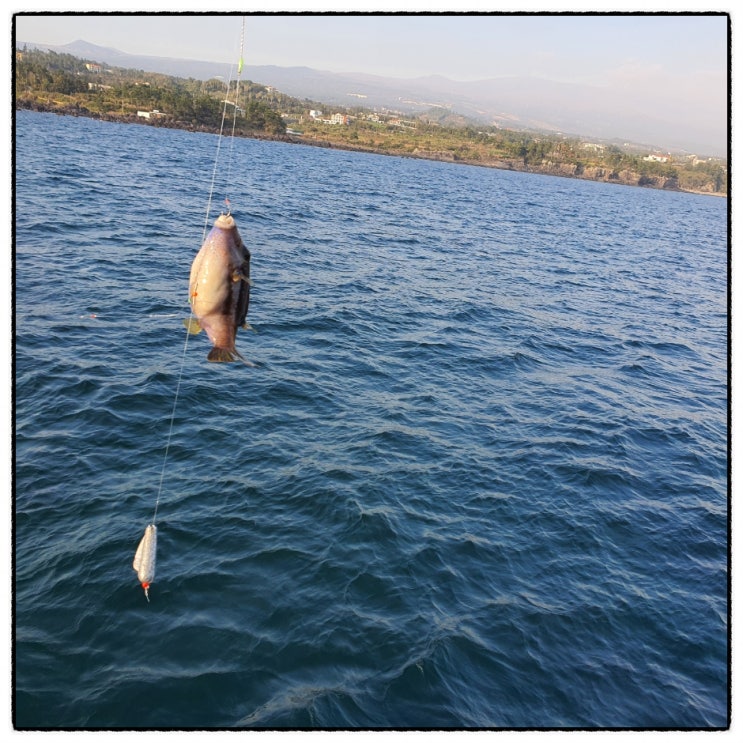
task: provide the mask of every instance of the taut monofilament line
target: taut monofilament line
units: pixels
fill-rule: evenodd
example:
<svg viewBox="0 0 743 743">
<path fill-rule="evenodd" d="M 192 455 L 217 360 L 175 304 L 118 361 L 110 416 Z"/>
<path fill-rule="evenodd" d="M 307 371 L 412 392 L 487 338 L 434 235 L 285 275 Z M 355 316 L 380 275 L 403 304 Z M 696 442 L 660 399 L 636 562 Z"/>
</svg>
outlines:
<svg viewBox="0 0 743 743">
<path fill-rule="evenodd" d="M 240 45 L 240 51 L 235 84 L 235 99 L 233 109 L 232 131 L 230 139 L 230 151 L 228 159 L 226 180 L 228 188 L 231 184 L 231 168 L 233 160 L 233 154 L 235 137 L 236 123 L 239 107 L 240 84 L 243 66 L 244 40 L 245 20 L 243 16 L 241 28 Z"/>
<path fill-rule="evenodd" d="M 236 130 L 236 123 L 239 107 L 239 92 L 243 63 L 245 20 L 243 16 L 241 28 L 239 60 L 238 59 L 235 93 L 235 100 L 230 102 L 230 93 L 232 85 L 232 77 L 233 69 L 231 65 L 226 87 L 225 101 L 223 101 L 222 114 L 212 177 L 205 218 L 202 242 L 205 238 L 208 230 L 212 202 L 216 183 L 221 147 L 227 115 L 227 109 L 230 104 L 233 108 L 232 127 L 230 138 L 230 149 L 227 164 L 225 183 L 227 190 L 231 185 L 231 172 L 234 155 L 234 145 Z M 229 194 L 226 194 L 225 199 L 228 215 L 230 212 L 230 205 Z"/>
<path fill-rule="evenodd" d="M 152 520 L 146 527 L 135 554 L 133 566 L 149 603 L 149 586 L 154 581 L 155 574 L 157 539 L 157 519 L 159 506 L 162 494 L 167 462 L 172 439 L 177 408 L 190 333 L 186 332 L 176 386 L 173 405 L 171 413 Z M 227 85 L 227 94 L 224 102 L 210 187 L 207 202 L 205 223 L 202 238 L 202 244 L 206 236 L 218 169 L 223 136 L 232 77 L 232 66 Z M 238 106 L 239 81 L 243 65 L 243 51 L 245 22 L 243 17 L 240 40 L 240 56 L 238 66 L 238 76 L 236 86 L 231 141 L 231 145 L 234 141 Z M 228 167 L 227 185 L 229 186 L 229 176 L 233 151 L 231 146 Z M 193 313 L 193 308 L 187 326 L 191 324 Z M 225 198 L 229 213 L 229 199 Z"/>
</svg>

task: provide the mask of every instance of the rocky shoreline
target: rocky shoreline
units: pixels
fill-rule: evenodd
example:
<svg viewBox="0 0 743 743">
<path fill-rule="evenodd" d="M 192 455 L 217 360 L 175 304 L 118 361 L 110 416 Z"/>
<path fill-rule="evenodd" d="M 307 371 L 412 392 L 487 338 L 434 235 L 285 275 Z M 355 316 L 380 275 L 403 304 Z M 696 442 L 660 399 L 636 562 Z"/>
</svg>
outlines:
<svg viewBox="0 0 743 743">
<path fill-rule="evenodd" d="M 422 159 L 560 177 L 611 183 L 621 185 L 726 197 L 728 194 L 711 191 L 691 191 L 680 188 L 677 179 L 653 175 L 645 175 L 629 170 L 615 172 L 601 167 L 585 167 L 580 164 L 566 163 L 545 163 L 538 165 L 524 165 L 522 161 L 514 159 L 504 160 L 472 160 L 458 157 L 451 152 L 416 149 L 411 152 L 397 152 L 393 149 L 379 150 L 364 146 L 355 146 L 349 143 L 288 134 L 275 135 L 255 131 L 240 136 L 261 140 L 276 141 L 294 144 L 367 153 Z M 60 115 L 84 117 L 98 120 L 182 130 L 186 131 L 219 134 L 217 128 L 165 119 L 148 121 L 134 115 L 98 114 L 76 105 L 56 106 L 27 101 L 16 101 L 16 109 L 54 113 Z"/>
</svg>

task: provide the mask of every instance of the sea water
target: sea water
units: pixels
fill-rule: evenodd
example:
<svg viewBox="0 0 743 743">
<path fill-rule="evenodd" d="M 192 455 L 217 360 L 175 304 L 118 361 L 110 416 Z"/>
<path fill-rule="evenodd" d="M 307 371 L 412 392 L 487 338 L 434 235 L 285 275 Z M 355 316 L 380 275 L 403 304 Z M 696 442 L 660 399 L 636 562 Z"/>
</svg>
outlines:
<svg viewBox="0 0 743 743">
<path fill-rule="evenodd" d="M 14 722 L 19 728 L 724 728 L 728 719 L 727 202 L 718 198 L 247 139 L 221 143 L 212 135 L 18 111 L 15 136 Z M 188 273 L 206 228 L 225 207 L 226 197 L 252 256 L 251 331 L 239 331 L 236 347 L 257 366 L 208 363 L 205 334 L 186 339 Z M 158 499 L 158 571 L 147 603 L 132 568 L 134 553 Z"/>
</svg>

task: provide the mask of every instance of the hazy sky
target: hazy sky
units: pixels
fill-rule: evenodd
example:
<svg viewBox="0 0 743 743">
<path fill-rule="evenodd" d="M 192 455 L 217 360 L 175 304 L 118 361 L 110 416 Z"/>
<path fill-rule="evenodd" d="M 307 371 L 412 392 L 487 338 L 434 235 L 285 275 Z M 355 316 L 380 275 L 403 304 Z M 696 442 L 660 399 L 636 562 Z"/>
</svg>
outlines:
<svg viewBox="0 0 743 743">
<path fill-rule="evenodd" d="M 250 64 L 298 65 L 339 72 L 364 72 L 401 77 L 440 74 L 459 81 L 526 74 L 558 80 L 597 84 L 678 85 L 704 86 L 726 80 L 726 19 L 721 16 L 512 16 L 502 15 L 478 16 L 366 16 L 279 15 L 246 17 L 245 63 Z M 65 15 L 53 17 L 17 17 L 17 40 L 62 45 L 80 39 L 129 53 L 215 61 L 234 62 L 239 50 L 241 16 Z"/>
</svg>

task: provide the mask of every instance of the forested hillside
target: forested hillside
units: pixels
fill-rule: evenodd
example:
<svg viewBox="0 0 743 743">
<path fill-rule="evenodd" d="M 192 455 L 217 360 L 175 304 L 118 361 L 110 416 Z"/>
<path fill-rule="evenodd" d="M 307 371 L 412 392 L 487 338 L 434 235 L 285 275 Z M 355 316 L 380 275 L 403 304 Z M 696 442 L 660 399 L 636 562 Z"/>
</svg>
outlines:
<svg viewBox="0 0 743 743">
<path fill-rule="evenodd" d="M 641 186 L 727 195 L 728 185 L 727 163 L 721 159 L 653 152 L 567 136 L 478 125 L 450 111 L 435 110 L 403 119 L 397 112 L 333 107 L 332 119 L 318 114 L 325 108 L 322 103 L 289 97 L 273 88 L 250 81 L 199 80 L 178 78 L 138 70 L 107 67 L 100 63 L 64 54 L 25 49 L 15 52 L 15 107 L 201 131 L 218 131 L 226 119 L 238 136 L 272 137 L 299 143 L 448 161 Z"/>
</svg>

